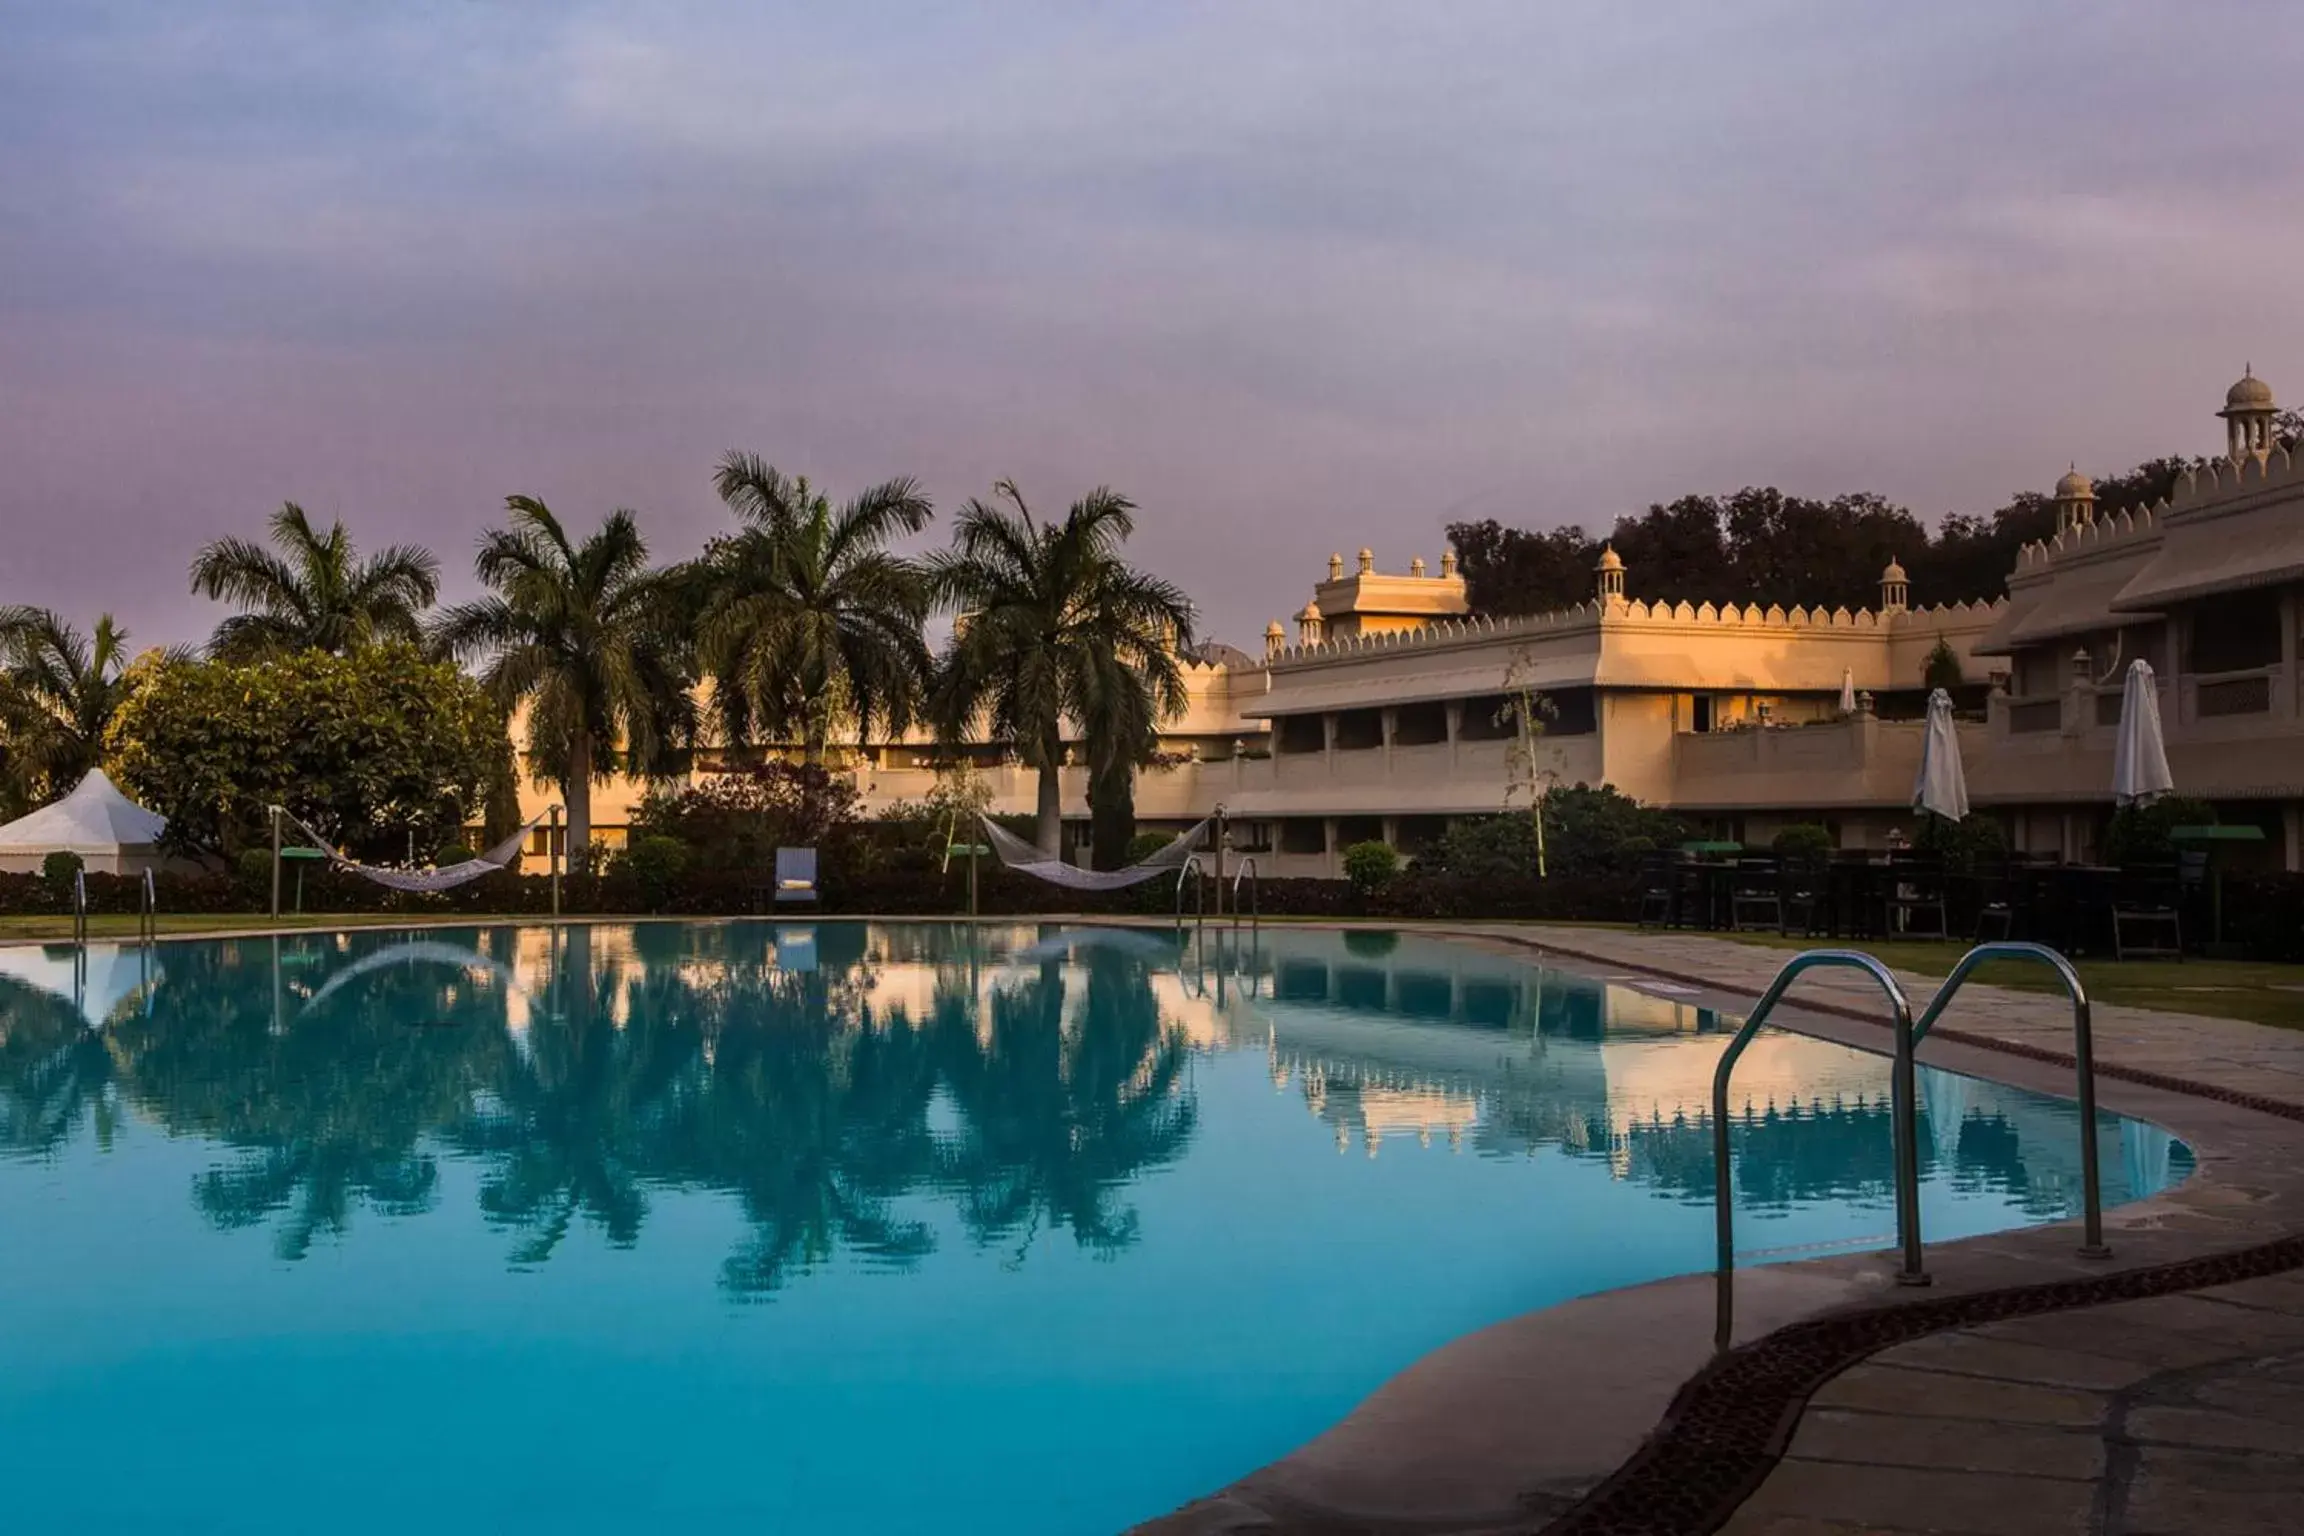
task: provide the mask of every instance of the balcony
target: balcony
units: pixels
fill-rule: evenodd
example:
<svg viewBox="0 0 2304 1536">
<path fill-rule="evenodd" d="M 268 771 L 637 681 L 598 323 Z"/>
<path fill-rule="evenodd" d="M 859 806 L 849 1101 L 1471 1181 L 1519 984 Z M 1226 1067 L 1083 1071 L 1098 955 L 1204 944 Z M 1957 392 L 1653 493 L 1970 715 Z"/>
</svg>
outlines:
<svg viewBox="0 0 2304 1536">
<path fill-rule="evenodd" d="M 1801 726 L 1755 728 L 1713 733 L 1678 733 L 1673 738 L 1672 803 L 1690 809 L 1772 806 L 1819 810 L 1845 806 L 1892 806 L 1908 803 L 1919 762 L 1923 722 L 1883 722 L 1866 714 Z"/>
</svg>

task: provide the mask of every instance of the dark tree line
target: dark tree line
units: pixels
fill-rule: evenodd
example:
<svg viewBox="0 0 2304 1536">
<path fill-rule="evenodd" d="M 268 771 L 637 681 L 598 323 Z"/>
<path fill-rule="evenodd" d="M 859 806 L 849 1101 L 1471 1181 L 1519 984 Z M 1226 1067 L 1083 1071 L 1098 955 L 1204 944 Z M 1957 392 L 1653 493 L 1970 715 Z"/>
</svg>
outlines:
<svg viewBox="0 0 2304 1536">
<path fill-rule="evenodd" d="M 1930 605 L 1999 597 L 2021 545 L 2054 534 L 2055 510 L 2047 496 L 2025 491 L 1987 514 L 1953 513 L 1932 531 L 1908 510 L 1867 492 L 1814 500 L 1767 488 L 1747 488 L 1727 496 L 1689 495 L 1621 519 L 1602 537 L 1574 524 L 1537 533 L 1490 520 L 1449 525 L 1475 612 L 1498 617 L 1559 610 L 1594 596 L 1594 566 L 1606 541 L 1627 564 L 1629 594 L 1648 601 L 1731 601 L 1857 609 L 1878 604 L 1880 573 L 1892 558 L 1906 567 L 1913 602 Z M 2182 470 L 2204 461 L 2164 457 L 2094 483 L 2099 517 L 2147 505 L 2169 494 Z"/>
</svg>

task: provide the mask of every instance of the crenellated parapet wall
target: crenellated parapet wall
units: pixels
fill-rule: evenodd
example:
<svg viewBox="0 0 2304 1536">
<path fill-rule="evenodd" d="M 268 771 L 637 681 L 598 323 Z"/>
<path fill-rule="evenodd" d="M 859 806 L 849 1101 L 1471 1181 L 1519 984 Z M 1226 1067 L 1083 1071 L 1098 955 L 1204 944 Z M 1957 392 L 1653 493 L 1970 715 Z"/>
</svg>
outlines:
<svg viewBox="0 0 2304 1536">
<path fill-rule="evenodd" d="M 1615 599 L 1580 603 L 1564 610 L 1499 620 L 1479 617 L 1435 623 L 1421 628 L 1280 648 L 1265 665 L 1271 667 L 1334 662 L 1351 658 L 1539 639 L 1594 628 L 1636 627 L 1648 631 L 1676 628 L 1715 634 L 1767 631 L 1847 637 L 1928 631 L 1981 629 L 1990 623 L 2007 600 L 1962 602 L 1911 609 L 1878 610 L 1707 602 L 1699 603 Z"/>
<path fill-rule="evenodd" d="M 2027 543 L 2019 552 L 2015 575 L 2021 576 L 2063 561 L 2119 555 L 2165 532 L 2168 523 L 2236 508 L 2265 492 L 2304 492 L 2304 457 L 2276 447 L 2263 454 L 2247 454 L 2238 460 L 2214 459 L 2180 473 L 2170 495 L 2143 508 L 2107 515 L 2079 524 L 2048 539 Z"/>
</svg>

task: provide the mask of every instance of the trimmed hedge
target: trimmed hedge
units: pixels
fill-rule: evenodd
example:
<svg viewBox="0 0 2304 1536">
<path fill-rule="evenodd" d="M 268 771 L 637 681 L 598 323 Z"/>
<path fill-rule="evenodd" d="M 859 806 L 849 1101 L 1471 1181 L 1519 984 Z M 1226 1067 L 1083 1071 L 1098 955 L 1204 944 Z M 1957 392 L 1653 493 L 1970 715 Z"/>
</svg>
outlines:
<svg viewBox="0 0 2304 1536">
<path fill-rule="evenodd" d="M 1258 908 L 1263 915 L 1324 917 L 1632 919 L 1637 896 L 1630 882 L 1581 879 L 1469 881 L 1409 872 L 1362 896 L 1345 881 L 1265 878 L 1257 886 Z M 551 911 L 550 877 L 506 872 L 437 895 L 394 892 L 336 870 L 306 869 L 302 905 L 310 912 L 535 915 Z M 769 910 L 769 880 L 750 873 L 691 869 L 656 901 L 634 872 L 612 869 L 606 875 L 563 875 L 561 910 L 570 915 L 636 915 L 654 911 L 688 915 L 734 915 Z M 950 917 L 965 909 L 965 868 L 957 863 L 948 872 L 897 867 L 848 872 L 828 867 L 816 911 Z M 1162 880 L 1114 893 L 1062 891 L 998 867 L 980 868 L 979 910 L 990 915 L 1034 915 L 1052 912 L 1157 913 L 1174 910 L 1174 887 Z M 157 878 L 160 909 L 169 914 L 264 914 L 270 905 L 268 880 L 169 875 Z M 72 895 L 35 875 L 0 874 L 0 915 L 69 915 Z M 141 879 L 90 873 L 85 879 L 92 912 L 133 915 L 141 905 Z M 292 904 L 296 875 L 284 875 L 283 902 Z M 1213 905 L 1213 880 L 1204 893 Z"/>
<path fill-rule="evenodd" d="M 569 915 L 738 915 L 773 911 L 932 917 L 957 915 L 966 907 L 965 869 L 899 859 L 850 870 L 828 862 L 819 904 L 773 908 L 766 877 L 748 872 L 692 868 L 659 894 L 629 870 L 562 877 L 562 911 Z M 1257 887 L 1259 912 L 1267 916 L 1480 920 L 1497 919 L 1631 921 L 1638 915 L 1637 883 L 1631 876 L 1464 879 L 1409 870 L 1368 893 L 1339 880 L 1265 878 Z M 545 915 L 552 909 L 549 876 L 505 872 L 441 894 L 398 893 L 335 870 L 306 868 L 303 905 L 307 911 L 440 917 L 461 914 Z M 2225 878 L 2225 935 L 2254 959 L 2304 964 L 2304 874 L 2232 875 Z M 979 911 L 990 916 L 1031 916 L 1052 913 L 1166 914 L 1174 909 L 1174 886 L 1163 880 L 1111 893 L 1058 890 L 988 862 L 980 868 Z M 268 879 L 170 875 L 157 878 L 159 905 L 165 914 L 264 914 L 269 902 Z M 0 916 L 70 914 L 72 890 L 34 874 L 0 874 Z M 92 873 L 84 877 L 92 912 L 133 915 L 141 904 L 141 879 Z M 1972 931 L 1974 898 L 1955 882 L 1954 932 Z M 2193 945 L 2206 937 L 2205 913 L 2186 910 L 2186 937 Z M 283 902 L 292 902 L 296 874 L 287 871 Z M 1213 905 L 1213 880 L 1203 892 Z"/>
</svg>

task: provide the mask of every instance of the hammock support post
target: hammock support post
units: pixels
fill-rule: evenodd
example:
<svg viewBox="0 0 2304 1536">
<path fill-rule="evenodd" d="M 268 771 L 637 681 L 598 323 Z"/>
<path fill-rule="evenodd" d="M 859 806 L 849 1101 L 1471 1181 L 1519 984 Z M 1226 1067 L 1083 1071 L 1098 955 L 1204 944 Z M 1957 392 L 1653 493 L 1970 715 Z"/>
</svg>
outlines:
<svg viewBox="0 0 2304 1536">
<path fill-rule="evenodd" d="M 560 867 L 560 823 L 561 807 L 555 803 L 549 809 L 548 858 L 550 874 L 552 916 L 556 919 L 561 915 Z"/>
<path fill-rule="evenodd" d="M 281 861 L 282 839 L 282 807 L 276 804 L 269 807 L 271 818 L 271 864 L 270 915 L 275 921 L 281 916 Z"/>
<path fill-rule="evenodd" d="M 1220 802 L 1213 810 L 1214 824 L 1213 851 L 1215 915 L 1220 919 L 1224 916 L 1224 891 L 1226 854 L 1228 847 L 1228 819 L 1225 806 Z"/>
</svg>

